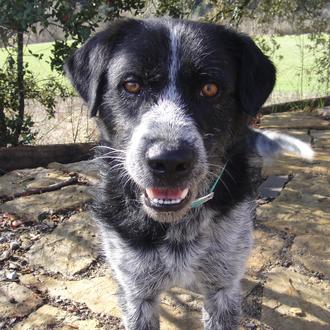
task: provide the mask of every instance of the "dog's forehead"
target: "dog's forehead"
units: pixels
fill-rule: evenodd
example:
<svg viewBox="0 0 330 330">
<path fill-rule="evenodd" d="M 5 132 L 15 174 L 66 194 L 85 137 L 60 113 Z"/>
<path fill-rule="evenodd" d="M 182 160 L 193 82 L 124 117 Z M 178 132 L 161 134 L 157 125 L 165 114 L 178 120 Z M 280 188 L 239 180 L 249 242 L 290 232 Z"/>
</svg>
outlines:
<svg viewBox="0 0 330 330">
<path fill-rule="evenodd" d="M 115 69 L 119 71 L 123 69 L 128 70 L 131 68 L 135 69 L 140 68 L 146 71 L 155 69 L 161 70 L 161 68 L 167 69 L 171 62 L 176 60 L 180 61 L 182 67 L 185 63 L 190 66 L 202 67 L 223 62 L 230 61 L 224 40 L 219 37 L 220 28 L 213 25 L 182 21 L 164 20 L 146 20 L 140 25 L 139 29 L 135 29 L 126 35 L 117 48 L 117 56 L 112 62 Z"/>
</svg>

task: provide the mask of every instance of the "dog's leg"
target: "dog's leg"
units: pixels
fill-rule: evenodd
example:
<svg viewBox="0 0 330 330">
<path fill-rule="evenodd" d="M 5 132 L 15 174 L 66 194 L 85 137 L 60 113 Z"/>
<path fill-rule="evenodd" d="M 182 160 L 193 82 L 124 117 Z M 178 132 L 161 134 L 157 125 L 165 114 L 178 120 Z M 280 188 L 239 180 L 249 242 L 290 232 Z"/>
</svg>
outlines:
<svg viewBox="0 0 330 330">
<path fill-rule="evenodd" d="M 159 304 L 158 297 L 146 297 L 142 298 L 130 297 L 126 295 L 125 299 L 126 303 L 125 307 L 123 309 L 123 318 L 125 329 L 130 330 L 157 330 L 160 328 L 159 321 Z"/>
<path fill-rule="evenodd" d="M 205 298 L 203 314 L 204 324 L 206 330 L 233 330 L 238 328 L 240 318 L 241 310 L 240 286 L 241 285 L 237 284 L 231 287 L 223 288 L 217 291 L 211 291 L 206 294 Z"/>
</svg>

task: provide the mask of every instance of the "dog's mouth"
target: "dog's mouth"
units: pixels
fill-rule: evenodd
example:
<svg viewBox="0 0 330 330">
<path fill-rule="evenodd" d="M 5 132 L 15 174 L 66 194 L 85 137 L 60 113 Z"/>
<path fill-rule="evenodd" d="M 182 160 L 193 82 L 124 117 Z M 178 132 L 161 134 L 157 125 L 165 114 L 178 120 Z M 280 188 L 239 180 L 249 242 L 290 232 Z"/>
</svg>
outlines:
<svg viewBox="0 0 330 330">
<path fill-rule="evenodd" d="M 189 202 L 190 198 L 190 191 L 188 188 L 180 189 L 155 188 L 154 188 L 148 188 L 145 190 L 144 199 L 147 206 L 157 211 L 162 212 L 172 212 L 177 211 L 181 209 Z"/>
</svg>

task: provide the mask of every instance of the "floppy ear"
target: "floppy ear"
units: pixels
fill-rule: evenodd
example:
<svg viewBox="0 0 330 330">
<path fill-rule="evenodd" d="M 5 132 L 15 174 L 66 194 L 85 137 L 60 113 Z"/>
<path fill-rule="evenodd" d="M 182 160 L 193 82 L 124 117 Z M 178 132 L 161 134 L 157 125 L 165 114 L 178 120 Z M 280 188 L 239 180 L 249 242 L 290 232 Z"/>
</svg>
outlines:
<svg viewBox="0 0 330 330">
<path fill-rule="evenodd" d="M 272 91 L 276 80 L 276 70 L 272 62 L 269 60 L 249 37 L 241 35 L 241 53 L 239 77 L 238 90 L 239 99 L 243 110 L 251 116 L 255 116 Z"/>
<path fill-rule="evenodd" d="M 75 51 L 73 55 L 69 58 L 64 67 L 66 73 L 70 79 L 73 85 L 83 99 L 87 103 L 90 113 L 91 118 L 96 115 L 98 108 L 102 102 L 102 98 L 107 87 L 107 75 L 108 65 L 111 58 L 116 41 L 124 34 L 124 30 L 132 24 L 136 23 L 137 21 L 130 19 L 114 21 L 105 31 L 98 33 L 87 41 L 82 47 Z"/>
</svg>

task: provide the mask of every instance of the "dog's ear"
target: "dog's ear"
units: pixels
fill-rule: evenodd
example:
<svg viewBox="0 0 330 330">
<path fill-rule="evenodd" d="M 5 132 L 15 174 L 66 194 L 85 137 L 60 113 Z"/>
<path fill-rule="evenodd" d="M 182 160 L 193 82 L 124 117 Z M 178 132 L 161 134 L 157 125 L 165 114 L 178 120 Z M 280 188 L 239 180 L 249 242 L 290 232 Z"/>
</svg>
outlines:
<svg viewBox="0 0 330 330">
<path fill-rule="evenodd" d="M 241 51 L 240 64 L 238 88 L 238 96 L 243 110 L 251 116 L 255 116 L 272 91 L 276 80 L 276 70 L 272 62 L 262 52 L 256 45 L 251 38 L 244 35 L 240 35 L 240 45 Z"/>
<path fill-rule="evenodd" d="M 132 19 L 125 19 L 112 22 L 106 30 L 97 34 L 89 39 L 82 47 L 75 51 L 73 55 L 69 58 L 64 67 L 66 73 L 70 79 L 73 85 L 83 99 L 87 103 L 91 117 L 96 116 L 98 107 L 101 103 L 104 92 L 107 87 L 107 75 L 108 65 L 113 53 L 114 48 L 116 43 L 129 27 L 137 23 L 137 21 Z"/>
</svg>

